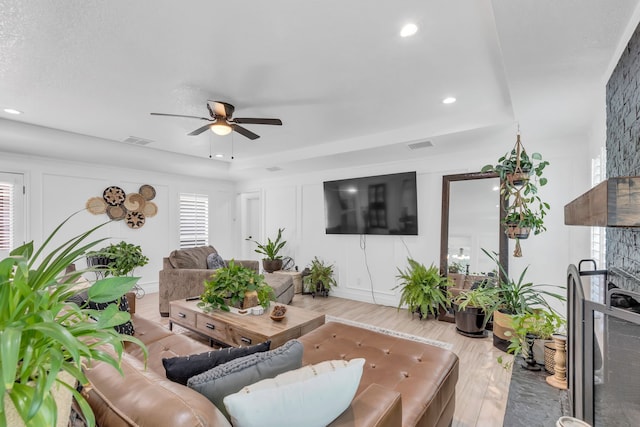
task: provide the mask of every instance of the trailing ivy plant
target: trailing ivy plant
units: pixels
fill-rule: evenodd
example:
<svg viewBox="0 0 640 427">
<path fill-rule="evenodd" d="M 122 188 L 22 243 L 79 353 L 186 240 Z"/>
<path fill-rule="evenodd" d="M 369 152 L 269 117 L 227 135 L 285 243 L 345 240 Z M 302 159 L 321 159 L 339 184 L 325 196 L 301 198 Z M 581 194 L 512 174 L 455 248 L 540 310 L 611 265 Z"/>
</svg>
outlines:
<svg viewBox="0 0 640 427">
<path fill-rule="evenodd" d="M 201 295 L 198 306 L 206 311 L 210 311 L 214 309 L 220 309 L 224 311 L 230 311 L 229 306 L 240 307 L 245 297 L 246 292 L 256 291 L 259 304 L 266 309 L 270 306 L 270 301 L 275 298 L 273 289 L 264 281 L 264 276 L 255 272 L 254 270 L 235 263 L 234 260 L 230 260 L 227 267 L 219 268 L 214 272 L 209 280 L 204 282 L 205 290 Z"/>
<path fill-rule="evenodd" d="M 0 402 L 0 426 L 7 425 L 5 404 L 13 405 L 26 426 L 56 426 L 58 407 L 50 391 L 56 384 L 68 389 L 76 399 L 90 426 L 95 426 L 95 417 L 84 397 L 77 391 L 74 383 L 68 384 L 57 376 L 64 370 L 82 385 L 90 385 L 82 369 L 93 360 L 107 362 L 123 375 L 120 366 L 124 343 L 128 341 L 139 345 L 147 357 L 147 350 L 143 343 L 132 336 L 119 334 L 113 327 L 130 320 L 130 313 L 119 311 L 117 304 L 111 304 L 103 311 L 92 310 L 67 301 L 78 292 L 75 282 L 84 271 L 79 270 L 70 274 L 62 274 L 69 265 L 86 256 L 86 252 L 102 240 L 86 242 L 87 238 L 102 225 L 80 234 L 48 252 L 51 241 L 70 218 L 66 218 L 36 251 L 32 241 L 11 251 L 10 256 L 0 261 L 0 382 L 2 386 L 2 398 Z M 112 277 L 94 282 L 88 289 L 88 298 L 97 303 L 111 302 L 124 295 L 137 281 L 138 277 Z M 114 350 L 114 355 L 104 350 L 109 347 Z"/>
<path fill-rule="evenodd" d="M 398 268 L 398 275 L 396 276 L 401 282 L 392 289 L 402 288 L 398 309 L 405 304 L 407 305 L 410 313 L 417 312 L 421 318 L 430 314 L 436 316 L 441 308 L 446 310 L 449 305 L 451 296 L 448 288 L 454 284 L 446 277 L 441 276 L 437 267 L 433 264 L 428 268 L 422 264 L 408 257 L 409 267 L 404 271 Z"/>
<path fill-rule="evenodd" d="M 102 257 L 106 262 L 105 268 L 99 270 L 103 271 L 105 276 L 113 275 L 114 276 L 125 276 L 133 272 L 136 267 L 141 267 L 147 264 L 149 260 L 143 253 L 140 246 L 122 241 L 118 243 L 110 245 L 97 251 L 88 253 L 87 256 L 90 257 L 95 256 Z"/>
</svg>

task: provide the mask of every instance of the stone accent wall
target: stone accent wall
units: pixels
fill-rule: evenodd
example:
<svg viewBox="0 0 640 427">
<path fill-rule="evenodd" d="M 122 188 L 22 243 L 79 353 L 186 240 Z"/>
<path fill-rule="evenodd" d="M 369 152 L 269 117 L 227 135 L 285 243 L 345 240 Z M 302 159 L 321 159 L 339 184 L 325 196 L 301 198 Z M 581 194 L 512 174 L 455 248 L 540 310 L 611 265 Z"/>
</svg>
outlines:
<svg viewBox="0 0 640 427">
<path fill-rule="evenodd" d="M 606 140 L 607 162 L 607 177 L 640 176 L 640 25 L 635 31 L 621 57 L 607 84 L 606 92 L 607 110 L 607 135 Z M 607 269 L 614 272 L 618 269 L 635 276 L 640 277 L 640 228 L 610 228 L 606 229 L 607 243 Z M 640 284 L 618 277 L 613 276 L 613 281 L 620 287 L 640 292 Z"/>
</svg>

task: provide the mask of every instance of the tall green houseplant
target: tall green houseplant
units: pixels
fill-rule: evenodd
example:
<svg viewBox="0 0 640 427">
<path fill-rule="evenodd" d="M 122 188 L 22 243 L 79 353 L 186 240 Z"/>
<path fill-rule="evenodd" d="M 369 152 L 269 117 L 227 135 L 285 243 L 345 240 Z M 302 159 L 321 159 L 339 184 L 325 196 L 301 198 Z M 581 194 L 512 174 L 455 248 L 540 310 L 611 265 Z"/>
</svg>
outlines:
<svg viewBox="0 0 640 427">
<path fill-rule="evenodd" d="M 70 384 L 60 379 L 59 374 L 65 371 L 81 384 L 89 384 L 82 368 L 92 360 L 100 360 L 110 364 L 119 371 L 124 342 L 129 341 L 141 346 L 146 354 L 144 344 L 132 336 L 119 334 L 113 327 L 130 319 L 129 313 L 119 311 L 117 304 L 111 304 L 103 311 L 90 310 L 67 301 L 78 292 L 74 288 L 82 270 L 68 275 L 60 275 L 69 265 L 86 256 L 86 251 L 101 241 L 84 242 L 99 226 L 76 236 L 47 253 L 46 250 L 67 219 L 49 236 L 37 251 L 32 241 L 13 250 L 9 257 L 0 261 L 0 379 L 4 396 L 0 401 L 0 426 L 6 426 L 8 413 L 16 413 L 28 427 L 56 426 L 58 407 L 52 395 L 54 385 L 61 385 L 74 395 L 91 427 L 96 424 L 91 408 L 75 387 L 75 383 Z M 113 277 L 97 281 L 88 288 L 88 298 L 98 303 L 110 302 L 124 295 L 139 279 L 134 277 Z M 115 357 L 104 350 L 110 346 L 115 352 Z"/>
<path fill-rule="evenodd" d="M 446 310 L 450 303 L 451 296 L 448 289 L 452 284 L 448 278 L 441 276 L 437 267 L 433 264 L 428 268 L 422 264 L 408 257 L 408 268 L 404 271 L 399 268 L 397 278 L 401 282 L 392 289 L 402 288 L 398 309 L 406 304 L 410 313 L 418 313 L 420 319 L 429 315 L 437 315 L 441 309 Z"/>
</svg>

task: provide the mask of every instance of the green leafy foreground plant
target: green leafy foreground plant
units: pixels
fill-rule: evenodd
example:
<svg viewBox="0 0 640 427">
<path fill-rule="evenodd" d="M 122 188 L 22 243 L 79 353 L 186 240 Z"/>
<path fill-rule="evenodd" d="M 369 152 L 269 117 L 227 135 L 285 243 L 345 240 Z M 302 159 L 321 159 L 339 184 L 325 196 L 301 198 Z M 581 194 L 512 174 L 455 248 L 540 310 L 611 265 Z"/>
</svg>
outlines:
<svg viewBox="0 0 640 427">
<path fill-rule="evenodd" d="M 266 309 L 268 308 L 271 300 L 274 299 L 274 292 L 272 288 L 264 282 L 264 276 L 257 273 L 254 270 L 235 263 L 234 260 L 230 260 L 228 266 L 215 270 L 210 279 L 204 283 L 205 290 L 201 295 L 198 306 L 206 311 L 208 311 L 218 308 L 225 311 L 229 311 L 229 305 L 236 307 L 240 306 L 245 297 L 246 292 L 256 291 L 259 304 Z"/>
<path fill-rule="evenodd" d="M 59 277 L 67 266 L 86 256 L 87 250 L 103 240 L 84 243 L 85 239 L 103 224 L 73 238 L 48 253 L 44 252 L 52 239 L 69 219 L 68 217 L 45 241 L 35 253 L 32 241 L 13 250 L 9 257 L 0 261 L 0 379 L 3 389 L 3 397 L 0 401 L 0 426 L 7 426 L 5 402 L 7 396 L 26 425 L 36 427 L 57 425 L 57 405 L 51 393 L 52 388 L 56 383 L 68 389 L 74 396 L 91 426 L 95 426 L 95 418 L 89 405 L 73 384 L 67 384 L 58 378 L 59 373 L 66 371 L 84 386 L 89 382 L 82 368 L 93 360 L 106 362 L 122 373 L 120 366 L 124 341 L 132 342 L 143 348 L 146 359 L 147 350 L 143 343 L 132 336 L 119 334 L 113 327 L 130 320 L 129 313 L 119 311 L 117 304 L 111 304 L 103 311 L 91 310 L 66 301 L 78 292 L 74 286 L 82 271 Z M 98 303 L 110 302 L 124 295 L 138 281 L 137 277 L 114 277 L 97 281 L 88 288 L 88 298 Z M 106 351 L 110 346 L 116 354 Z"/>
<path fill-rule="evenodd" d="M 452 285 L 451 281 L 446 277 L 441 276 L 437 267 L 433 264 L 428 268 L 422 264 L 408 257 L 409 266 L 404 272 L 398 268 L 399 275 L 395 276 L 402 282 L 393 288 L 394 290 L 402 286 L 402 290 L 398 308 L 405 304 L 408 306 L 410 313 L 418 312 L 422 316 L 426 316 L 429 314 L 436 315 L 440 308 L 447 309 L 450 299 L 450 293 L 447 288 Z"/>
</svg>

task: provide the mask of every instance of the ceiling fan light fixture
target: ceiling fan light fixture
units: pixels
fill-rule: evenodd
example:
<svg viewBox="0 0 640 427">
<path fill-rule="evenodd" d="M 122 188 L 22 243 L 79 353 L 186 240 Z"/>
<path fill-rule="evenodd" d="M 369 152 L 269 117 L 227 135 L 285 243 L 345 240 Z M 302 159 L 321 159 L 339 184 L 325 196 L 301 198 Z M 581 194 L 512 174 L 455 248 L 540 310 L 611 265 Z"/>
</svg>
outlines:
<svg viewBox="0 0 640 427">
<path fill-rule="evenodd" d="M 231 133 L 232 129 L 230 125 L 223 121 L 217 121 L 210 126 L 211 131 L 218 135 L 223 136 L 227 135 Z"/>
</svg>

